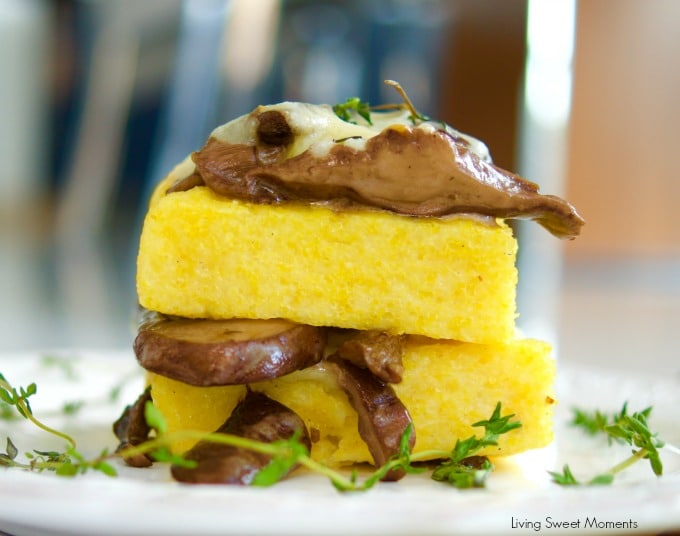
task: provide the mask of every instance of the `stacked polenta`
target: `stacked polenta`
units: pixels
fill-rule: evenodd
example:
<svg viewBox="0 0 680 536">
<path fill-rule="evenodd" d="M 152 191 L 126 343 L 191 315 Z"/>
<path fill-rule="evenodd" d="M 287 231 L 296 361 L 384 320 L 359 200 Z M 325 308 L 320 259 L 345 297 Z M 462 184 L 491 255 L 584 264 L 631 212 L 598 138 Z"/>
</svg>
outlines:
<svg viewBox="0 0 680 536">
<path fill-rule="evenodd" d="M 410 413 L 416 432 L 415 452 L 433 449 L 450 450 L 457 440 L 479 432 L 471 424 L 487 418 L 499 401 L 505 413 L 513 413 L 523 426 L 501 437 L 498 445 L 484 454 L 501 457 L 546 445 L 552 440 L 553 382 L 556 369 L 548 343 L 519 337 L 515 329 L 516 241 L 509 226 L 501 218 L 455 215 L 444 217 L 418 217 L 354 205 L 341 210 L 331 205 L 294 200 L 278 203 L 260 203 L 220 195 L 205 184 L 169 193 L 169 187 L 195 172 L 194 162 L 187 158 L 156 188 L 145 220 L 138 257 L 137 284 L 140 303 L 146 309 L 178 317 L 216 319 L 285 319 L 302 324 L 403 335 L 403 379 L 391 387 Z M 155 373 L 147 374 L 154 402 L 166 417 L 170 431 L 184 429 L 213 431 L 219 428 L 248 389 L 264 393 L 298 413 L 312 433 L 311 457 L 334 466 L 374 461 L 358 431 L 358 416 L 324 359 L 317 364 L 274 379 L 245 385 L 195 386 Z M 232 125 L 227 133 L 218 129 L 213 135 L 229 140 L 237 128 Z M 316 138 L 294 151 L 298 154 L 318 142 Z M 185 451 L 191 442 L 177 446 Z"/>
</svg>

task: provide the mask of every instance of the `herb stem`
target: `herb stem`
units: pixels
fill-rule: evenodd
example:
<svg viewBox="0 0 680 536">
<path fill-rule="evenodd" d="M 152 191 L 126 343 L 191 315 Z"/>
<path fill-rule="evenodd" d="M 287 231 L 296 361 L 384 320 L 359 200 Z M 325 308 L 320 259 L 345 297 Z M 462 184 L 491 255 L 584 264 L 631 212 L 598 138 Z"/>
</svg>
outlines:
<svg viewBox="0 0 680 536">
<path fill-rule="evenodd" d="M 146 454 L 180 441 L 189 439 L 204 440 L 209 442 L 232 446 L 246 449 L 260 453 L 270 455 L 280 454 L 281 450 L 280 446 L 274 445 L 245 438 L 239 436 L 219 433 L 207 433 L 194 430 L 184 430 L 180 431 L 167 433 L 134 446 L 128 446 L 118 452 L 119 455 L 125 458 L 141 454 Z"/>
<path fill-rule="evenodd" d="M 16 461 L 18 450 L 8 437 L 6 452 L 0 452 L 0 466 L 13 467 L 29 470 L 52 470 L 60 476 L 74 476 L 94 469 L 108 476 L 116 476 L 116 469 L 107 462 L 114 457 L 127 459 L 142 455 L 154 460 L 178 465 L 196 462 L 171 452 L 171 447 L 181 441 L 192 440 L 224 445 L 270 456 L 272 462 L 258 473 L 253 485 L 267 486 L 277 481 L 294 466 L 300 466 L 328 478 L 339 492 L 369 490 L 393 471 L 416 473 L 422 468 L 412 467 L 412 462 L 432 460 L 448 460 L 436 468 L 432 476 L 435 480 L 446 481 L 458 488 L 483 486 L 485 478 L 493 468 L 490 464 L 482 470 L 460 470 L 461 461 L 485 447 L 496 444 L 499 435 L 521 426 L 519 422 L 508 422 L 514 415 L 501 416 L 501 402 L 497 404 L 490 419 L 473 423 L 473 427 L 483 426 L 486 434 L 480 439 L 474 435 L 463 441 L 458 440 L 452 452 L 432 449 L 413 454 L 410 449 L 409 440 L 413 432 L 411 424 L 404 431 L 398 449 L 389 460 L 358 480 L 356 470 L 348 477 L 312 458 L 308 448 L 297 440 L 296 435 L 288 439 L 268 443 L 240 436 L 218 432 L 208 433 L 196 430 L 181 430 L 168 433 L 166 420 L 150 400 L 144 403 L 144 416 L 152 436 L 135 445 L 127 445 L 112 453 L 105 450 L 97 457 L 90 460 L 76 450 L 76 442 L 70 435 L 51 428 L 33 416 L 28 398 L 36 393 L 36 383 L 15 390 L 0 372 L 0 402 L 14 409 L 40 429 L 65 440 L 69 445 L 64 452 L 35 450 L 24 453 L 29 462 Z M 480 480 L 478 473 L 485 473 Z"/>
<path fill-rule="evenodd" d="M 629 457 L 623 461 L 619 463 L 610 469 L 607 474 L 615 475 L 623 471 L 645 457 L 649 452 L 644 448 L 636 451 Z"/>
<path fill-rule="evenodd" d="M 666 444 L 651 431 L 648 425 L 648 419 L 652 410 L 652 405 L 639 412 L 629 413 L 627 401 L 622 407 L 621 411 L 612 415 L 600 411 L 590 412 L 574 408 L 574 416 L 572 424 L 580 427 L 591 435 L 602 433 L 606 435 L 610 446 L 612 442 L 625 443 L 633 447 L 632 455 L 605 472 L 590 480 L 587 484 L 610 484 L 616 475 L 630 467 L 640 460 L 647 459 L 655 475 L 659 476 L 663 475 L 663 464 L 659 454 L 659 449 L 666 448 L 676 454 L 680 454 L 680 449 Z M 574 477 L 567 464 L 562 473 L 551 473 L 555 482 L 562 485 L 570 485 L 581 484 Z"/>
<path fill-rule="evenodd" d="M 2 465 L 9 467 L 19 468 L 22 469 L 29 470 L 35 467 L 37 465 L 33 464 L 34 465 L 19 462 L 13 459 L 3 458 Z"/>
<path fill-rule="evenodd" d="M 415 462 L 422 461 L 428 461 L 440 459 L 446 459 L 451 457 L 451 451 L 437 450 L 427 450 L 412 454 L 410 459 Z"/>
<path fill-rule="evenodd" d="M 119 455 L 125 458 L 141 454 L 146 454 L 158 449 L 182 440 L 195 439 L 241 448 L 272 456 L 283 455 L 287 447 L 257 441 L 229 434 L 200 432 L 196 430 L 184 430 L 180 431 L 167 433 L 136 446 L 128 446 L 118 452 Z M 297 460 L 300 465 L 312 471 L 323 475 L 330 479 L 335 486 L 344 491 L 357 491 L 369 488 L 359 484 L 327 466 L 316 461 L 307 455 L 301 457 Z"/>
<path fill-rule="evenodd" d="M 47 425 L 35 418 L 30 407 L 27 403 L 24 397 L 18 397 L 14 403 L 19 411 L 20 414 L 30 421 L 36 426 L 42 430 L 48 433 L 65 440 L 71 447 L 76 448 L 76 441 L 69 435 L 63 432 L 57 430 Z M 5 380 L 4 377 L 0 377 L 0 387 L 8 392 L 13 392 L 14 390 L 12 386 Z"/>
<path fill-rule="evenodd" d="M 416 118 L 420 116 L 412 102 L 408 96 L 405 91 L 399 83 L 393 80 L 388 79 L 384 81 L 385 84 L 395 88 L 395 89 L 400 95 L 403 99 L 406 105 L 410 111 L 413 117 Z"/>
<path fill-rule="evenodd" d="M 339 489 L 346 491 L 356 491 L 368 489 L 366 486 L 357 485 L 356 482 L 346 477 L 342 474 L 334 470 L 329 467 L 314 460 L 310 456 L 305 456 L 298 460 L 302 466 L 314 472 L 325 476 Z"/>
<path fill-rule="evenodd" d="M 282 456 L 286 447 L 261 442 L 229 434 L 200 432 L 196 430 L 184 430 L 180 431 L 167 433 L 136 446 L 127 446 L 116 454 L 125 458 L 137 455 L 150 453 L 158 449 L 183 440 L 196 439 L 245 449 L 272 456 Z M 343 491 L 361 491 L 369 489 L 372 485 L 373 477 L 377 471 L 370 475 L 362 482 L 358 482 L 327 466 L 314 460 L 309 455 L 300 457 L 297 461 L 300 465 L 311 471 L 325 476 L 339 489 Z M 451 452 L 440 450 L 428 450 L 411 455 L 411 461 L 420 461 L 449 457 Z M 399 465 L 403 461 L 398 459 L 389 461 L 384 467 L 379 468 L 381 474 Z"/>
<path fill-rule="evenodd" d="M 46 425 L 37 419 L 30 413 L 26 414 L 28 419 L 39 428 L 46 432 L 54 435 L 60 438 L 65 440 L 71 447 L 76 448 L 77 445 L 75 439 L 69 435 L 65 433 L 50 427 Z"/>
</svg>

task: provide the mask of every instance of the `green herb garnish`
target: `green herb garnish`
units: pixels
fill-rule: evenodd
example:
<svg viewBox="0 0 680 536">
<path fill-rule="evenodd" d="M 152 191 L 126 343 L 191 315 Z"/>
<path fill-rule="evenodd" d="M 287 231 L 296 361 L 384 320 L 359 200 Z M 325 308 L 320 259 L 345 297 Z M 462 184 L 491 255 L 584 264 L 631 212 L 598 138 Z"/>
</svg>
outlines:
<svg viewBox="0 0 680 536">
<path fill-rule="evenodd" d="M 357 471 L 347 476 L 312 459 L 307 449 L 296 434 L 286 440 L 266 443 L 228 434 L 203 432 L 187 430 L 169 433 L 164 416 L 150 401 L 145 406 L 145 419 L 156 435 L 139 445 L 125 447 L 114 453 L 104 450 L 96 458 L 88 459 L 77 450 L 75 440 L 68 435 L 48 427 L 33 416 L 27 399 L 37 392 L 35 384 L 16 390 L 0 373 L 0 397 L 4 403 L 45 431 L 66 440 L 68 444 L 64 451 L 35 451 L 25 453 L 26 463 L 18 461 L 19 448 L 7 437 L 5 452 L 0 453 L 0 466 L 16 467 L 35 471 L 50 470 L 61 476 L 73 476 L 95 470 L 110 476 L 116 476 L 116 469 L 108 462 L 115 457 L 127 458 L 142 454 L 148 454 L 157 461 L 190 467 L 196 463 L 172 452 L 171 446 L 179 441 L 189 439 L 219 443 L 250 450 L 271 456 L 271 462 L 256 475 L 253 484 L 259 486 L 270 486 L 280 481 L 292 467 L 298 465 L 326 477 L 339 491 L 364 491 L 374 487 L 389 471 L 402 470 L 408 473 L 423 472 L 424 468 L 412 464 L 433 459 L 445 460 L 433 470 L 432 478 L 462 488 L 483 486 L 493 467 L 486 458 L 479 468 L 466 462 L 485 447 L 497 445 L 499 436 L 521 426 L 520 422 L 510 422 L 513 415 L 501 416 L 501 403 L 497 404 L 490 418 L 472 425 L 485 428 L 485 435 L 480 438 L 473 436 L 463 441 L 458 440 L 452 451 L 425 451 L 414 454 L 410 452 L 409 441 L 413 433 L 413 426 L 408 426 L 401 439 L 398 451 L 382 466 L 377 468 L 363 479 L 359 479 Z"/>
<path fill-rule="evenodd" d="M 494 466 L 485 458 L 480 465 L 472 465 L 465 462 L 484 448 L 497 445 L 499 436 L 522 426 L 520 422 L 509 422 L 515 415 L 508 415 L 501 417 L 501 405 L 499 401 L 489 420 L 476 422 L 471 426 L 478 427 L 484 427 L 485 433 L 482 438 L 472 436 L 463 441 L 458 440 L 450 456 L 450 460 L 443 463 L 435 469 L 432 476 L 434 480 L 446 481 L 459 488 L 483 487 Z"/>
<path fill-rule="evenodd" d="M 406 92 L 399 83 L 393 80 L 385 80 L 384 83 L 392 87 L 397 91 L 404 101 L 402 104 L 388 104 L 376 106 L 370 106 L 368 102 L 363 101 L 357 97 L 349 98 L 343 103 L 334 105 L 333 110 L 338 117 L 347 122 L 355 124 L 353 118 L 355 113 L 366 120 L 369 125 L 373 124 L 370 116 L 371 110 L 384 110 L 407 109 L 411 112 L 408 118 L 415 126 L 420 122 L 429 121 L 429 117 L 418 112 Z M 349 138 L 345 138 L 337 141 L 343 141 Z M 444 130 L 447 128 L 444 123 Z"/>
<path fill-rule="evenodd" d="M 276 441 L 271 444 L 279 448 L 278 453 L 272 457 L 270 463 L 258 472 L 252 481 L 252 485 L 266 487 L 273 485 L 281 480 L 303 459 L 310 458 L 306 446 L 299 441 L 299 433 L 295 433 L 290 439 Z"/>
<path fill-rule="evenodd" d="M 429 121 L 430 119 L 429 117 L 418 112 L 416 108 L 401 85 L 397 82 L 393 80 L 385 80 L 384 83 L 392 87 L 397 91 L 404 101 L 405 105 L 410 111 L 409 119 L 415 126 L 418 122 Z"/>
<path fill-rule="evenodd" d="M 365 120 L 370 125 L 372 125 L 372 121 L 370 115 L 370 106 L 368 102 L 363 101 L 357 97 L 349 98 L 343 103 L 334 105 L 333 108 L 334 113 L 341 119 L 350 123 L 356 123 L 353 119 L 353 113 L 357 114 Z"/>
<path fill-rule="evenodd" d="M 659 476 L 663 475 L 663 467 L 658 450 L 666 444 L 650 430 L 647 421 L 653 407 L 648 407 L 639 412 L 629 414 L 626 402 L 620 412 L 610 415 L 599 411 L 589 412 L 579 409 L 574 409 L 572 424 L 581 428 L 590 435 L 605 434 L 610 445 L 614 442 L 628 445 L 632 447 L 632 454 L 628 457 L 608 470 L 584 482 L 577 480 L 568 465 L 564 465 L 562 473 L 550 472 L 554 482 L 561 485 L 604 484 L 609 484 L 614 481 L 615 476 L 639 461 L 645 459 L 649 460 L 651 468 L 655 475 Z"/>
<path fill-rule="evenodd" d="M 223 433 L 207 433 L 195 431 L 180 431 L 172 433 L 162 433 L 163 426 L 158 427 L 159 436 L 135 447 L 128 447 L 118 453 L 122 456 L 132 456 L 150 453 L 157 460 L 173 463 L 183 463 L 180 457 L 167 458 L 169 445 L 177 441 L 189 438 L 243 448 L 271 456 L 271 462 L 256 475 L 252 485 L 267 487 L 277 483 L 293 467 L 298 465 L 326 477 L 337 490 L 344 492 L 369 490 L 377 484 L 389 471 L 402 470 L 408 473 L 419 473 L 426 469 L 412 464 L 434 458 L 446 460 L 435 469 L 438 475 L 451 474 L 464 465 L 465 460 L 486 446 L 496 445 L 498 436 L 520 426 L 518 422 L 508 423 L 512 415 L 500 417 L 500 402 L 488 421 L 481 421 L 474 426 L 484 426 L 487 431 L 484 437 L 480 439 L 473 437 L 458 442 L 452 451 L 425 451 L 415 454 L 410 453 L 409 441 L 413 431 L 411 426 L 407 427 L 401 439 L 398 451 L 383 465 L 360 480 L 357 471 L 348 476 L 312 459 L 305 445 L 300 442 L 297 434 L 286 440 L 265 443 Z M 436 478 L 433 473 L 433 479 L 448 483 L 455 487 L 464 488 L 472 487 L 470 479 L 450 478 Z M 147 403 L 146 417 L 158 426 L 160 415 L 156 409 L 150 410 L 153 404 Z M 492 468 L 490 464 L 484 467 L 485 477 L 474 480 L 478 487 L 483 485 Z"/>
<path fill-rule="evenodd" d="M 10 411 L 13 408 L 22 417 L 32 422 L 34 425 L 48 433 L 55 435 L 65 440 L 73 447 L 75 447 L 75 442 L 73 438 L 67 434 L 61 432 L 50 427 L 43 423 L 34 416 L 31 408 L 29 398 L 33 396 L 37 393 L 37 387 L 35 383 L 31 383 L 26 387 L 15 388 L 10 384 L 2 373 L 0 373 L 0 399 Z"/>
<path fill-rule="evenodd" d="M 627 401 L 618 413 L 609 414 L 596 410 L 591 412 L 577 408 L 572 408 L 573 416 L 570 424 L 583 430 L 590 435 L 596 435 L 603 432 L 607 437 L 610 444 L 616 438 L 607 431 L 607 427 L 616 424 L 625 423 L 628 416 Z M 651 413 L 652 408 L 651 405 L 638 413 L 647 419 Z M 622 439 L 617 439 L 617 442 L 621 443 Z"/>
<path fill-rule="evenodd" d="M 515 415 L 501 416 L 501 406 L 499 402 L 488 420 L 478 422 L 472 425 L 485 427 L 485 435 L 481 438 L 473 436 L 463 441 L 457 441 L 453 451 L 425 451 L 414 454 L 410 452 L 409 441 L 413 431 L 412 425 L 407 428 L 401 438 L 399 450 L 383 465 L 368 475 L 364 480 L 360 481 L 354 472 L 349 478 L 311 459 L 302 445 L 288 442 L 278 442 L 285 449 L 274 457 L 274 461 L 257 475 L 255 482 L 260 485 L 270 485 L 278 481 L 277 475 L 285 474 L 285 470 L 297 464 L 328 477 L 336 488 L 341 491 L 364 491 L 370 489 L 391 471 L 402 470 L 408 473 L 420 473 L 426 469 L 412 464 L 436 458 L 445 460 L 433 469 L 432 478 L 458 488 L 483 487 L 488 476 L 494 468 L 486 458 L 479 469 L 465 463 L 478 452 L 489 446 L 496 446 L 499 436 L 522 426 L 520 422 L 509 422 Z"/>
<path fill-rule="evenodd" d="M 383 465 L 361 479 L 356 471 L 348 476 L 315 461 L 296 435 L 286 440 L 264 443 L 232 435 L 188 430 L 168 433 L 165 418 L 150 401 L 145 407 L 145 419 L 156 435 L 140 445 L 126 447 L 115 453 L 104 450 L 95 458 L 87 458 L 77 450 L 75 441 L 72 437 L 45 424 L 34 415 L 29 401 L 38 391 L 35 383 L 16 388 L 0 372 L 0 417 L 26 419 L 42 430 L 66 441 L 67 445 L 63 451 L 34 450 L 24 453 L 25 461 L 19 461 L 19 450 L 13 441 L 7 436 L 5 451 L 0 453 L 0 466 L 14 467 L 35 471 L 50 470 L 61 476 L 73 476 L 93 470 L 111 476 L 116 476 L 116 469 L 109 463 L 113 458 L 149 454 L 155 461 L 192 467 L 194 462 L 172 452 L 171 446 L 181 440 L 192 439 L 213 442 L 250 450 L 271 456 L 271 462 L 256 475 L 253 484 L 259 486 L 270 486 L 280 481 L 294 466 L 299 465 L 324 476 L 340 491 L 363 491 L 372 488 L 390 471 L 421 472 L 426 469 L 419 462 L 435 459 L 444 460 L 432 469 L 431 479 L 447 483 L 460 489 L 484 486 L 488 477 L 493 470 L 493 464 L 486 458 L 478 455 L 483 449 L 497 445 L 500 436 L 520 427 L 522 423 L 512 420 L 514 415 L 501 415 L 500 401 L 488 420 L 476 422 L 472 426 L 485 428 L 481 438 L 474 435 L 464 440 L 458 440 L 451 451 L 425 451 L 414 454 L 410 452 L 409 443 L 413 430 L 410 425 L 403 433 L 398 451 Z M 632 447 L 632 454 L 606 471 L 586 481 L 578 480 L 567 463 L 560 472 L 550 472 L 554 483 L 561 485 L 584 485 L 611 484 L 617 475 L 641 460 L 648 460 L 655 475 L 661 476 L 664 470 L 658 450 L 666 446 L 679 453 L 675 447 L 669 446 L 650 430 L 648 420 L 653 407 L 648 407 L 638 412 L 629 413 L 626 403 L 619 412 L 611 414 L 574 409 L 571 423 L 591 435 L 604 434 L 610 444 L 619 443 Z"/>
<path fill-rule="evenodd" d="M 6 447 L 5 452 L 0 453 L 0 466 L 14 467 L 36 471 L 51 470 L 62 476 L 72 476 L 92 470 L 98 471 L 111 476 L 115 476 L 115 470 L 107 461 L 111 456 L 105 449 L 96 458 L 88 460 L 76 449 L 76 442 L 70 435 L 50 427 L 37 418 L 33 413 L 29 399 L 37 393 L 37 387 L 34 382 L 25 387 L 14 388 L 0 372 L 0 399 L 3 404 L 3 416 L 12 412 L 13 418 L 17 416 L 28 420 L 43 431 L 66 441 L 67 445 L 63 452 L 34 450 L 25 453 L 26 463 L 17 460 L 19 451 L 10 438 L 6 437 Z"/>
</svg>

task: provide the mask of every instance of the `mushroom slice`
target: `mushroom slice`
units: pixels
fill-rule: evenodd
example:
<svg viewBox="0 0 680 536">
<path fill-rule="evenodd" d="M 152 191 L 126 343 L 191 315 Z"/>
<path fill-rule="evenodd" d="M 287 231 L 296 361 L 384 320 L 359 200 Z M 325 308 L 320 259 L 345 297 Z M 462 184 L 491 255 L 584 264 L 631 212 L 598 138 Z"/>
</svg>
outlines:
<svg viewBox="0 0 680 536">
<path fill-rule="evenodd" d="M 193 173 L 185 177 L 183 177 L 174 182 L 166 191 L 166 194 L 177 192 L 187 191 L 195 187 L 200 186 L 205 186 L 205 183 L 202 177 L 197 172 L 193 172 Z"/>
<path fill-rule="evenodd" d="M 193 468 L 176 465 L 171 467 L 172 477 L 181 482 L 189 483 L 250 485 L 256 474 L 270 462 L 271 456 L 242 448 L 205 441 L 200 441 L 184 455 L 185 459 L 194 461 L 198 464 Z M 309 450 L 311 446 L 310 436 L 304 422 L 294 411 L 261 393 L 249 391 L 244 400 L 238 404 L 226 422 L 216 432 L 230 434 L 262 442 L 270 443 L 279 440 L 290 439 L 295 433 L 299 433 L 299 441 Z"/>
<path fill-rule="evenodd" d="M 258 114 L 257 136 L 260 142 L 265 144 L 281 146 L 290 144 L 294 138 L 294 134 L 284 114 L 277 110 L 269 110 Z"/>
<path fill-rule="evenodd" d="M 402 336 L 394 335 L 379 331 L 360 331 L 357 335 L 342 343 L 336 352 L 338 356 L 360 367 L 368 369 L 381 380 L 390 383 L 401 383 L 404 367 L 402 361 L 403 349 Z"/>
<path fill-rule="evenodd" d="M 358 414 L 358 427 L 360 435 L 367 445 L 376 466 L 383 466 L 392 455 L 399 451 L 401 439 L 407 428 L 413 422 L 407 409 L 397 396 L 391 386 L 381 381 L 368 370 L 360 368 L 335 355 L 328 358 L 327 362 L 334 371 L 340 386 L 347 395 L 352 406 Z M 397 470 L 388 473 L 382 480 L 398 480 L 404 476 L 404 471 Z M 411 434 L 408 447 L 412 449 L 415 443 L 415 434 Z"/>
<path fill-rule="evenodd" d="M 113 425 L 113 430 L 120 443 L 115 452 L 122 452 L 126 447 L 139 445 L 148 439 L 151 429 L 146 421 L 144 411 L 146 402 L 152 400 L 149 386 L 143 392 L 133 404 L 127 406 L 120 417 Z M 150 457 L 144 454 L 141 454 L 133 456 L 123 457 L 124 461 L 129 465 L 135 467 L 148 467 L 152 465 L 152 461 Z"/>
<path fill-rule="evenodd" d="M 266 320 L 237 319 L 219 320 L 168 318 L 158 315 L 154 320 L 145 322 L 141 325 L 134 344 L 135 354 L 141 366 L 148 370 L 192 385 L 205 386 L 244 384 L 275 378 L 314 365 L 322 358 L 326 340 L 325 329 L 278 319 Z"/>
</svg>

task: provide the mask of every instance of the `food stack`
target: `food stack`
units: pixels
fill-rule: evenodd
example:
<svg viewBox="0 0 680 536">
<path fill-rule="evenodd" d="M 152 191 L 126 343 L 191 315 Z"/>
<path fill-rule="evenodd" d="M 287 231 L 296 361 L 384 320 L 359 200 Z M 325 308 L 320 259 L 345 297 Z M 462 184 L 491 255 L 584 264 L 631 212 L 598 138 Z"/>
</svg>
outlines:
<svg viewBox="0 0 680 536">
<path fill-rule="evenodd" d="M 291 409 L 305 422 L 313 458 L 333 466 L 381 461 L 380 449 L 368 435 L 381 435 L 381 420 L 393 420 L 402 432 L 405 417 L 415 431 L 413 451 L 450 450 L 457 440 L 478 432 L 471 424 L 489 417 L 497 403 L 523 423 L 484 454 L 500 457 L 547 445 L 552 439 L 554 362 L 548 343 L 524 338 L 516 331 L 517 242 L 506 219 L 531 218 L 562 239 L 575 236 L 583 222 L 570 205 L 557 197 L 541 195 L 535 185 L 493 165 L 484 144 L 439 122 L 430 121 L 403 105 L 387 111 L 369 111 L 299 103 L 283 103 L 259 108 L 216 129 L 203 148 L 181 163 L 156 187 L 146 216 L 139 250 L 137 280 L 139 300 L 145 313 L 135 345 L 136 358 L 147 371 L 153 401 L 166 417 L 170 430 L 218 430 L 248 393 L 261 393 Z M 378 395 L 365 402 L 372 388 L 390 396 L 387 406 Z M 187 442 L 176 446 L 180 452 L 193 446 Z"/>
</svg>

